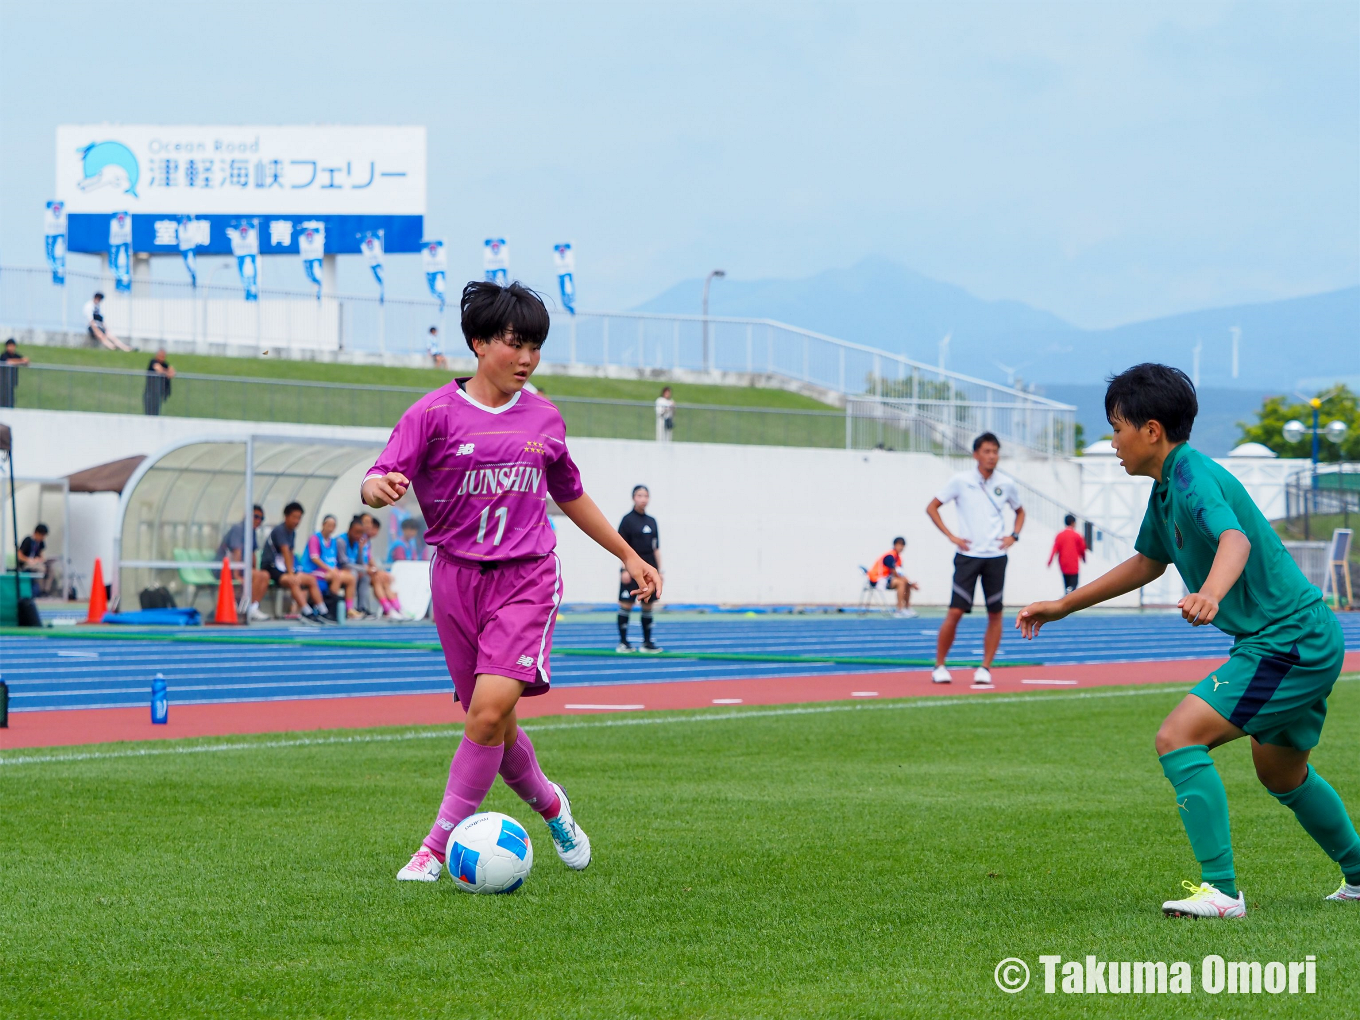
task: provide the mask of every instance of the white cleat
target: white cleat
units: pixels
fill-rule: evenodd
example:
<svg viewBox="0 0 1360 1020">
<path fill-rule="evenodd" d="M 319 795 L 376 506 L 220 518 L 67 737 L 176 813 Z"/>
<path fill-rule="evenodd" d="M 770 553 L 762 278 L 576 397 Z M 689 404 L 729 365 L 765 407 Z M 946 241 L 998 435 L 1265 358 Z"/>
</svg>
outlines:
<svg viewBox="0 0 1360 1020">
<path fill-rule="evenodd" d="M 558 815 L 553 819 L 547 821 L 556 851 L 563 862 L 572 870 L 583 870 L 591 863 L 591 845 L 588 837 L 575 821 L 571 811 L 570 802 L 565 790 L 555 782 L 551 784 L 559 799 L 560 807 Z"/>
<path fill-rule="evenodd" d="M 979 667 L 974 671 L 973 687 L 992 688 L 994 685 L 989 669 L 985 667 Z"/>
<path fill-rule="evenodd" d="M 1329 901 L 1360 901 L 1360 884 L 1352 884 L 1343 880 L 1343 882 L 1336 892 L 1324 898 Z"/>
<path fill-rule="evenodd" d="M 442 866 L 439 860 L 429 848 L 422 845 L 407 864 L 399 871 L 396 877 L 398 881 L 411 881 L 436 882 L 442 870 Z"/>
<path fill-rule="evenodd" d="M 935 667 L 931 675 L 932 682 L 939 684 L 949 683 L 952 682 L 952 676 L 945 666 L 942 665 Z"/>
<path fill-rule="evenodd" d="M 914 609 L 908 608 L 893 611 L 896 618 L 908 619 L 915 618 L 919 615 Z"/>
<path fill-rule="evenodd" d="M 1241 890 L 1236 898 L 1229 897 L 1207 882 L 1203 882 L 1198 886 L 1184 880 L 1181 885 L 1191 893 L 1186 899 L 1166 901 L 1161 908 L 1167 917 L 1221 918 L 1228 919 L 1245 917 L 1245 897 Z"/>
<path fill-rule="evenodd" d="M 628 642 L 620 642 L 616 647 L 615 651 L 619 654 L 632 653 L 635 649 Z"/>
<path fill-rule="evenodd" d="M 251 622 L 266 622 L 272 618 L 261 611 L 257 605 L 252 605 L 248 608 L 247 619 Z"/>
</svg>

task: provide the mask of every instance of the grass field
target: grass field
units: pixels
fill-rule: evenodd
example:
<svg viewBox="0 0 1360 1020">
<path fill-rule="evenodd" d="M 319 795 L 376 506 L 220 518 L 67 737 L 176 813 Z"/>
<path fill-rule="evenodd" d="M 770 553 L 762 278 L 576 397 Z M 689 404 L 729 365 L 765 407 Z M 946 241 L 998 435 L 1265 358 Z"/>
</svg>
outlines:
<svg viewBox="0 0 1360 1020">
<path fill-rule="evenodd" d="M 454 736 L 429 732 L 348 734 L 314 744 L 242 738 L 233 751 L 126 757 L 126 746 L 92 749 L 110 757 L 0 765 L 0 1016 L 17 1017 L 1136 1017 L 1346 1017 L 1360 999 L 1360 906 L 1322 902 L 1338 881 L 1336 869 L 1255 781 L 1244 744 L 1215 752 L 1230 795 L 1246 922 L 1165 921 L 1158 905 L 1197 872 L 1150 743 L 1157 723 L 1183 692 L 1142 688 L 1070 694 L 874 703 L 630 718 L 546 720 L 533 730 L 546 771 L 569 787 L 596 851 L 590 870 L 570 874 L 555 858 L 543 826 L 498 782 L 487 805 L 529 822 L 538 862 L 526 887 L 509 897 L 467 897 L 449 884 L 397 885 L 392 876 L 423 835 L 440 795 Z M 1050 952 L 1071 959 L 1191 961 L 1195 994 L 1151 996 L 1044 995 L 1037 957 Z M 1208 954 L 1253 961 L 1317 959 L 1317 995 L 1212 996 L 1199 989 L 1200 960 Z M 1341 683 L 1316 764 L 1353 806 L 1360 803 L 1360 684 Z M 993 985 L 993 967 L 1006 956 L 1026 959 L 1036 976 L 1024 993 L 1006 996 Z"/>
</svg>

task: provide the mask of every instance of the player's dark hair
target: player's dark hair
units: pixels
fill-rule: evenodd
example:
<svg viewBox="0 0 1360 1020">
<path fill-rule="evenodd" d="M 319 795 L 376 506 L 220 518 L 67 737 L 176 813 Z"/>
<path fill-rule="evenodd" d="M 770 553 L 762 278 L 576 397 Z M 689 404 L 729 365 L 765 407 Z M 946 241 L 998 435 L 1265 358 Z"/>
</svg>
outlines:
<svg viewBox="0 0 1360 1020">
<path fill-rule="evenodd" d="M 491 340 L 509 334 L 518 342 L 540 345 L 546 340 L 550 326 L 549 314 L 540 296 L 516 281 L 504 288 L 490 281 L 472 281 L 465 286 L 461 299 L 461 327 L 469 349 L 475 351 L 474 340 Z"/>
<path fill-rule="evenodd" d="M 5 346 L 17 346 L 17 342 L 14 338 L 10 338 L 5 341 Z"/>
<path fill-rule="evenodd" d="M 906 543 L 905 537 L 899 536 L 894 538 L 892 543 L 894 546 L 899 543 L 902 543 L 905 547 Z"/>
<path fill-rule="evenodd" d="M 44 523 L 39 523 L 35 528 L 35 533 L 45 535 L 49 533 L 48 527 Z"/>
<path fill-rule="evenodd" d="M 283 509 L 283 515 L 285 518 L 290 514 L 294 512 L 303 513 L 304 509 L 300 503 L 295 501 L 287 504 Z"/>
<path fill-rule="evenodd" d="M 363 526 L 365 515 L 363 514 L 356 514 L 351 519 L 348 526 L 350 529 L 356 525 Z"/>
<path fill-rule="evenodd" d="M 411 530 L 416 531 L 420 530 L 420 523 L 413 517 L 408 517 L 402 521 L 400 526 L 401 530 Z"/>
<path fill-rule="evenodd" d="M 1064 518 L 1064 524 L 1067 526 L 1071 526 L 1075 524 L 1077 520 L 1075 516 L 1069 513 Z"/>
<path fill-rule="evenodd" d="M 265 512 L 262 506 L 256 503 L 253 507 L 253 513 L 257 513 L 264 517 Z"/>
<path fill-rule="evenodd" d="M 984 443 L 991 443 L 997 446 L 999 451 L 1001 444 L 997 436 L 993 433 L 989 431 L 981 434 L 973 440 L 972 449 L 976 453 Z"/>
<path fill-rule="evenodd" d="M 638 484 L 633 487 L 631 494 L 634 498 L 639 491 L 646 491 L 650 495 L 650 490 L 646 485 Z"/>
<path fill-rule="evenodd" d="M 94 298 L 102 300 L 105 295 L 101 292 L 95 292 L 93 296 Z"/>
<path fill-rule="evenodd" d="M 1105 401 L 1106 419 L 1112 423 L 1117 419 L 1139 429 L 1154 419 L 1161 424 L 1168 439 L 1173 442 L 1183 442 L 1189 440 L 1198 409 L 1196 390 L 1190 378 L 1180 369 L 1156 363 L 1141 363 L 1109 378 Z"/>
</svg>

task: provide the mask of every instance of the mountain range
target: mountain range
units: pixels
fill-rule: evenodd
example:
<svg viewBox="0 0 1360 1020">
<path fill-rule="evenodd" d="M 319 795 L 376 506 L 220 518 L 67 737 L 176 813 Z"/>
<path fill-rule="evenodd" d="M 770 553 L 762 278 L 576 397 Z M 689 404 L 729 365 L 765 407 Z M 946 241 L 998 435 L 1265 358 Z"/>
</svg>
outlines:
<svg viewBox="0 0 1360 1020">
<path fill-rule="evenodd" d="M 1201 346 L 1198 375 L 1200 386 L 1261 393 L 1320 388 L 1337 379 L 1360 383 L 1360 286 L 1304 297 L 1208 309 L 1102 329 L 1084 329 L 1020 301 L 981 299 L 959 286 L 935 280 L 883 258 L 871 257 L 848 269 L 831 269 L 801 280 L 714 280 L 710 294 L 710 315 L 767 318 L 901 354 L 929 364 L 938 364 L 941 339 L 949 335 L 946 367 L 997 382 L 1020 381 L 1041 391 L 1058 386 L 1099 386 L 1107 375 L 1139 361 L 1162 361 L 1194 373 L 1194 347 Z M 699 313 L 703 280 L 682 281 L 634 310 L 664 313 Z M 1238 373 L 1232 373 L 1232 328 L 1239 330 Z"/>
</svg>

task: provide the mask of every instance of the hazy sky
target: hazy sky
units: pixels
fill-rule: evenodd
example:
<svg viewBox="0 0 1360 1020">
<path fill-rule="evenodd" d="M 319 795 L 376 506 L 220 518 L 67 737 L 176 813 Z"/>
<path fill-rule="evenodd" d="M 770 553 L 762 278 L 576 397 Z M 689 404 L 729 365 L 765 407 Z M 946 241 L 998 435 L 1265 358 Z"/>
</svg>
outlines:
<svg viewBox="0 0 1360 1020">
<path fill-rule="evenodd" d="M 597 309 L 627 307 L 718 265 L 737 278 L 798 277 L 877 253 L 986 297 L 1020 299 L 1093 327 L 1213 305 L 1316 292 L 1360 283 L 1360 4 L 1354 3 L 766 3 L 443 3 L 276 0 L 221 3 L 2 0 L 0 21 L 0 262 L 42 264 L 41 211 L 53 188 L 54 127 L 60 123 L 425 123 L 431 151 L 427 235 L 448 240 L 451 280 L 480 275 L 480 239 L 493 235 L 510 240 L 514 275 L 549 288 L 551 244 L 568 239 L 577 246 L 580 305 Z M 414 293 L 423 285 L 415 256 L 391 265 L 392 291 Z M 266 260 L 261 279 L 303 286 L 296 258 L 276 269 Z M 361 285 L 361 268 L 349 266 L 344 279 Z"/>
</svg>

